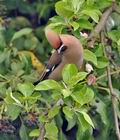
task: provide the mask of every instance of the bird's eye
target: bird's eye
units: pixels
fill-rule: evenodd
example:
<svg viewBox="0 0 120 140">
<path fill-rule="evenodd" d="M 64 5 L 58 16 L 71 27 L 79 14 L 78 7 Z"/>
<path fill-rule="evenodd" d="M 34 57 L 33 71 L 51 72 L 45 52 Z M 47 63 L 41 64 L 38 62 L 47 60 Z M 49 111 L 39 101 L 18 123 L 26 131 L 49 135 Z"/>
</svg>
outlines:
<svg viewBox="0 0 120 140">
<path fill-rule="evenodd" d="M 60 49 L 57 49 L 58 54 L 59 54 L 65 51 L 67 48 L 63 43 L 59 48 Z"/>
<path fill-rule="evenodd" d="M 64 52 L 67 48 L 68 47 L 64 46 L 61 48 L 61 52 Z"/>
</svg>

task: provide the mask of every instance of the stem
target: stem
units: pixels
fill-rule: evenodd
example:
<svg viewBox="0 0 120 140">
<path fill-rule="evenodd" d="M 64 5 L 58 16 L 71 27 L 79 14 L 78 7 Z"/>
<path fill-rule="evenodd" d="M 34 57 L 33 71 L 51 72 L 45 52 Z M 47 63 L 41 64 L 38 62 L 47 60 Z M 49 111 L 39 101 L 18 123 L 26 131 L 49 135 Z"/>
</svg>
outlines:
<svg viewBox="0 0 120 140">
<path fill-rule="evenodd" d="M 105 87 L 97 86 L 97 89 L 104 90 L 108 92 L 110 95 L 110 90 L 109 89 Z M 117 99 L 117 102 L 118 100 L 120 104 L 120 100 L 118 96 L 114 94 L 113 96 Z"/>
<path fill-rule="evenodd" d="M 96 88 L 107 91 L 108 92 L 110 92 L 109 89 L 104 87 L 99 86 Z"/>
</svg>

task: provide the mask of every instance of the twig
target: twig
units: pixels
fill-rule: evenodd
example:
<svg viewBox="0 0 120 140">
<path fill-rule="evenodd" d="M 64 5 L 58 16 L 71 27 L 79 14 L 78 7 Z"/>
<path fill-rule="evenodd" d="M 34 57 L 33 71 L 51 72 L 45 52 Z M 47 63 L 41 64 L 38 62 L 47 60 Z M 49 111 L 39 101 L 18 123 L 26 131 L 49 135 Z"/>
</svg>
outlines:
<svg viewBox="0 0 120 140">
<path fill-rule="evenodd" d="M 45 124 L 44 124 L 40 126 L 40 135 L 37 140 L 44 140 L 45 132 Z"/>
<path fill-rule="evenodd" d="M 119 125 L 117 113 L 115 108 L 117 107 L 115 105 L 117 100 L 116 99 L 112 84 L 111 76 L 110 71 L 110 65 L 108 65 L 107 68 L 107 72 L 108 82 L 108 86 L 110 91 L 112 104 L 113 113 L 115 126 L 116 134 L 118 140 L 120 140 L 120 136 Z M 101 36 L 101 42 L 104 47 L 104 35 L 102 31 Z M 105 50 L 104 48 L 104 55 L 107 56 Z"/>
<path fill-rule="evenodd" d="M 97 86 L 98 89 L 106 91 L 110 94 L 110 89 L 109 89 L 105 87 Z M 119 103 L 120 103 L 120 100 L 118 96 L 114 94 L 113 96 L 116 98 Z"/>
<path fill-rule="evenodd" d="M 89 40 L 88 43 L 88 48 L 93 48 L 93 46 L 95 42 L 97 37 L 104 27 L 109 16 L 116 8 L 116 4 L 114 1 L 111 6 L 106 9 L 102 15 L 100 20 L 98 24 L 96 26 L 94 30 L 90 35 L 88 39 Z"/>
<path fill-rule="evenodd" d="M 108 92 L 110 92 L 108 88 L 99 86 L 96 88 L 107 91 Z"/>
<path fill-rule="evenodd" d="M 117 70 L 110 73 L 110 75 L 114 75 L 115 74 L 120 73 L 120 69 L 117 69 Z M 104 74 L 98 77 L 96 80 L 99 80 L 107 76 L 107 72 L 106 74 Z"/>
</svg>

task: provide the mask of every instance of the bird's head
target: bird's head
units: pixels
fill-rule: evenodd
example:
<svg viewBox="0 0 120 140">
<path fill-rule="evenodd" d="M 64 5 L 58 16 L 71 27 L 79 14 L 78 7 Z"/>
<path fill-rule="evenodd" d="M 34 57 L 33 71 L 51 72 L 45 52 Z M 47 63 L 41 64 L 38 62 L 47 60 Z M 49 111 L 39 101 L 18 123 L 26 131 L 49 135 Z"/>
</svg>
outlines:
<svg viewBox="0 0 120 140">
<path fill-rule="evenodd" d="M 45 34 L 47 39 L 50 44 L 58 53 L 59 54 L 60 54 L 66 50 L 67 48 L 67 47 L 62 40 L 60 35 L 55 32 L 49 28 L 46 28 L 45 30 Z"/>
<path fill-rule="evenodd" d="M 76 61 L 77 62 L 79 61 L 81 64 L 83 61 L 83 48 L 79 40 L 74 36 L 66 34 L 58 34 L 49 28 L 46 28 L 45 30 L 45 34 L 48 41 L 54 49 L 57 49 L 55 50 L 59 53 L 57 54 L 63 54 L 64 59 L 65 58 L 64 60 L 66 60 L 70 62 L 70 63 L 74 62 L 73 63 Z"/>
</svg>

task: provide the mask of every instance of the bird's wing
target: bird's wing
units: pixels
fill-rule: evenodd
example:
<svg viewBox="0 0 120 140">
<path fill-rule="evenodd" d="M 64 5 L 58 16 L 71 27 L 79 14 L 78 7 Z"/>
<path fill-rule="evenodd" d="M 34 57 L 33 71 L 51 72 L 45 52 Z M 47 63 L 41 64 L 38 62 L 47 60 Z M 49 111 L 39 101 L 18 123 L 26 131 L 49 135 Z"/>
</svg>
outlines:
<svg viewBox="0 0 120 140">
<path fill-rule="evenodd" d="M 36 85 L 41 81 L 47 79 L 48 77 L 54 70 L 61 62 L 62 60 L 62 56 L 61 55 L 56 52 L 58 51 L 56 51 L 51 55 L 50 59 L 46 62 L 45 67 L 38 81 L 34 82 L 34 85 Z"/>
</svg>

